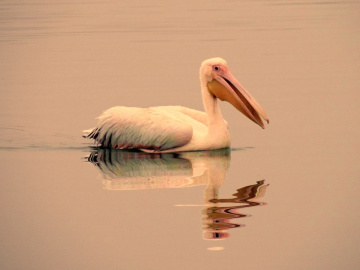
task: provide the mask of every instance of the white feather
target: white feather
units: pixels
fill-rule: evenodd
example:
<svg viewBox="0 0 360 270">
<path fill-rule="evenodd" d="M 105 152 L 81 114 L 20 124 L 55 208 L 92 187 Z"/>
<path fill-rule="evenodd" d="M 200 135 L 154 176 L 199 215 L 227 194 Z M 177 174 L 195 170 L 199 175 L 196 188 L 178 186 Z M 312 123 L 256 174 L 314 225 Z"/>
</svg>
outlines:
<svg viewBox="0 0 360 270">
<path fill-rule="evenodd" d="M 105 147 L 123 149 L 135 148 L 140 149 L 145 149 L 162 150 L 169 149 L 181 146 L 187 143 L 191 140 L 193 131 L 191 126 L 182 120 L 175 114 L 178 112 L 163 114 L 159 108 L 145 108 L 123 107 L 120 106 L 111 108 L 106 111 L 99 117 L 99 121 L 97 127 L 86 137 L 95 139 L 100 144 Z"/>
</svg>

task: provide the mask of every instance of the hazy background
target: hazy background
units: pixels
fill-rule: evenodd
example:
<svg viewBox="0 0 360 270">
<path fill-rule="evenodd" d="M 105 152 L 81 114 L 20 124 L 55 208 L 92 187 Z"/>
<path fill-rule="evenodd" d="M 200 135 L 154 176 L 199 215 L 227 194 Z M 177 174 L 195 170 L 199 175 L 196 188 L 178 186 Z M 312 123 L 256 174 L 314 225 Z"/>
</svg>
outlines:
<svg viewBox="0 0 360 270">
<path fill-rule="evenodd" d="M 354 269 L 359 265 L 359 187 L 360 169 L 359 165 L 360 135 L 359 121 L 360 27 L 360 4 L 356 1 L 138 1 L 13 1 L 1 0 L 0 5 L 0 157 L 1 162 L 0 231 L 0 269 L 228 269 L 233 268 L 266 269 Z M 81 130 L 93 127 L 96 122 L 94 118 L 107 108 L 117 105 L 143 107 L 161 105 L 180 105 L 202 110 L 198 70 L 202 60 L 217 56 L 225 58 L 232 72 L 264 108 L 271 121 L 263 131 L 228 104 L 222 104 L 222 112 L 229 125 L 233 150 L 229 156 L 211 157 L 160 158 L 154 163 L 131 163 L 133 159 L 117 153 L 118 171 L 127 172 L 128 164 L 137 179 L 127 178 L 136 190 L 108 190 L 113 178 L 83 159 L 92 152 L 91 143 L 81 138 Z M 222 182 L 219 197 L 230 198 L 238 189 L 263 179 L 270 184 L 261 200 L 268 204 L 238 211 L 252 217 L 232 221 L 247 226 L 228 230 L 230 236 L 223 240 L 203 240 L 203 207 L 206 181 L 216 174 Z M 193 188 L 187 178 L 198 172 L 197 165 L 206 171 Z M 174 188 L 172 180 L 163 175 L 176 176 L 178 181 L 189 188 Z M 144 180 L 154 184 L 144 189 Z M 221 162 L 215 172 L 209 170 Z M 184 207 L 178 205 L 200 205 Z"/>
</svg>

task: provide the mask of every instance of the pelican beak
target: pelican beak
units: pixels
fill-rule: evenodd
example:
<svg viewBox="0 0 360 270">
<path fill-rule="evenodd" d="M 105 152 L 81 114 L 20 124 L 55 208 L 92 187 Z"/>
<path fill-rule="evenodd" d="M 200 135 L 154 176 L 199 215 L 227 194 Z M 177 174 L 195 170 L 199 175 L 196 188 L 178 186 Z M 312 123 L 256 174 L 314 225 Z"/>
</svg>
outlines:
<svg viewBox="0 0 360 270">
<path fill-rule="evenodd" d="M 210 82 L 208 82 L 207 86 L 209 90 L 212 94 L 218 98 L 223 101 L 227 101 L 230 103 L 241 112 L 251 120 L 263 128 L 265 128 L 262 118 L 269 124 L 269 120 L 266 114 L 262 108 L 258 103 L 245 89 L 236 79 L 231 73 L 231 72 L 227 70 L 220 75 L 215 75 L 214 79 Z"/>
</svg>

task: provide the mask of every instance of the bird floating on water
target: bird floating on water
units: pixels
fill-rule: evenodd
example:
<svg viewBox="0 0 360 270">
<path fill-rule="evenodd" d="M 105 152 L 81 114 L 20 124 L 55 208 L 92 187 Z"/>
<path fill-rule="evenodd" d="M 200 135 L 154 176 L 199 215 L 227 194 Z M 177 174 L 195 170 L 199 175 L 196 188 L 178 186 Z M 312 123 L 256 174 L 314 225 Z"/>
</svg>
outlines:
<svg viewBox="0 0 360 270">
<path fill-rule="evenodd" d="M 84 137 L 95 140 L 98 146 L 105 148 L 124 149 L 136 149 L 147 152 L 172 152 L 209 150 L 225 148 L 230 147 L 230 138 L 227 126 L 227 122 L 223 119 L 217 99 L 228 101 L 238 110 L 251 120 L 263 128 L 265 128 L 262 118 L 269 124 L 269 120 L 264 111 L 258 103 L 244 88 L 231 73 L 225 60 L 221 58 L 213 58 L 203 61 L 200 68 L 200 79 L 202 96 L 205 112 L 195 110 L 180 106 L 164 106 L 144 108 L 116 106 L 106 110 L 98 119 L 97 127 L 85 131 Z"/>
</svg>

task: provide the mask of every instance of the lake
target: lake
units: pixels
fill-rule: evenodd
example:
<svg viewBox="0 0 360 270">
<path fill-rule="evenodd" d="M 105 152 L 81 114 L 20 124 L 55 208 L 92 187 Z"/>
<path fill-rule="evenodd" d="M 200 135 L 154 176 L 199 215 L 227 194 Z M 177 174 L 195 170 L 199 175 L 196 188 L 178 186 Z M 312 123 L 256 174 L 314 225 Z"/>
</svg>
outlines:
<svg viewBox="0 0 360 270">
<path fill-rule="evenodd" d="M 360 187 L 360 129 L 358 125 L 360 92 L 359 85 L 360 63 L 360 4 L 356 1 L 324 1 L 320 0 L 284 1 L 128 1 L 15 1 L 3 0 L 0 4 L 0 92 L 1 228 L 0 269 L 305 269 L 356 269 L 360 262 L 357 250 L 360 246 L 360 198 L 357 194 Z M 271 119 L 264 131 L 227 103 L 221 103 L 221 110 L 228 124 L 232 142 L 231 149 L 173 154 L 150 154 L 128 151 L 99 149 L 89 140 L 82 138 L 82 130 L 96 126 L 96 118 L 106 109 L 117 105 L 143 107 L 166 105 L 180 105 L 203 111 L 199 79 L 199 66 L 203 60 L 217 56 L 225 58 L 233 74 L 259 102 Z"/>
</svg>

